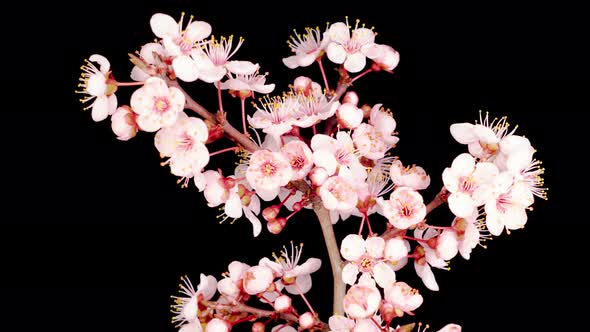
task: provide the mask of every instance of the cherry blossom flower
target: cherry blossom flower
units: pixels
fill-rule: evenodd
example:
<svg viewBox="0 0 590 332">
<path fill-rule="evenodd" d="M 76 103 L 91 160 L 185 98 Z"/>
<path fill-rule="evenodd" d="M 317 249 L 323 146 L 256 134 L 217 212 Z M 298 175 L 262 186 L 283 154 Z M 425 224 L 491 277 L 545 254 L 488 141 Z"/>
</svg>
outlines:
<svg viewBox="0 0 590 332">
<path fill-rule="evenodd" d="M 399 63 L 400 59 L 399 53 L 394 49 L 391 46 L 379 44 L 374 44 L 366 49 L 366 56 L 374 62 L 380 70 L 384 70 L 388 72 L 392 72 L 396 68 Z"/>
<path fill-rule="evenodd" d="M 359 272 L 366 274 L 371 275 L 380 287 L 384 288 L 388 287 L 395 282 L 395 273 L 388 264 L 384 262 L 384 258 L 385 240 L 380 237 L 370 237 L 365 240 L 360 236 L 355 234 L 350 234 L 344 238 L 341 244 L 340 251 L 342 255 L 348 262 L 344 267 L 342 273 L 342 280 L 349 285 L 354 285 L 357 280 L 357 276 Z"/>
<path fill-rule="evenodd" d="M 376 200 L 382 211 L 381 213 L 387 218 L 390 224 L 399 229 L 407 229 L 423 221 L 426 214 L 426 207 L 424 204 L 422 196 L 419 193 L 412 189 L 407 187 L 397 187 L 391 194 L 389 200 L 384 200 L 381 196 Z"/>
<path fill-rule="evenodd" d="M 357 192 L 359 201 L 353 214 L 362 217 L 366 217 L 378 211 L 377 198 L 384 195 L 385 195 L 393 190 L 394 186 L 389 180 L 389 174 L 390 163 L 394 159 L 390 157 L 377 160 L 368 174 L 366 181 L 357 186 Z"/>
<path fill-rule="evenodd" d="M 296 110 L 299 106 L 297 99 L 292 96 L 280 97 L 276 96 L 276 97 L 269 98 L 265 96 L 261 103 L 252 117 L 248 116 L 248 121 L 253 128 L 259 129 L 273 137 L 276 141 L 280 141 L 280 136 L 285 134 L 292 130 L 294 122 L 294 115 Z"/>
<path fill-rule="evenodd" d="M 180 90 L 175 87 L 168 87 L 162 79 L 155 77 L 147 79 L 145 85 L 134 92 L 131 97 L 131 106 L 134 112 L 138 114 L 137 123 L 142 130 L 150 132 L 154 132 L 163 127 L 171 126 L 176 122 L 178 115 L 184 109 L 185 101 L 184 95 Z"/>
<path fill-rule="evenodd" d="M 419 294 L 418 290 L 411 287 L 404 282 L 396 282 L 386 289 L 384 293 L 384 300 L 388 303 L 392 304 L 395 309 L 406 313 L 410 314 L 419 307 L 420 307 L 423 302 L 423 297 Z M 400 316 L 399 314 L 396 316 Z"/>
<path fill-rule="evenodd" d="M 295 247 L 291 241 L 291 253 L 284 246 L 280 257 L 274 256 L 275 260 L 274 262 L 267 258 L 262 258 L 259 264 L 262 266 L 266 266 L 272 269 L 276 277 L 282 278 L 278 283 L 279 287 L 285 286 L 285 290 L 292 294 L 298 295 L 307 293 L 312 288 L 312 280 L 310 274 L 317 271 L 321 266 L 321 260 L 316 258 L 310 258 L 302 264 L 298 264 L 301 258 L 303 243 Z"/>
<path fill-rule="evenodd" d="M 500 142 L 504 136 L 511 135 L 508 131 L 509 126 L 506 117 L 495 119 L 490 123 L 488 113 L 483 119 L 480 112 L 480 118 L 479 123 L 474 124 L 466 123 L 460 123 L 451 125 L 450 130 L 452 135 L 459 143 L 468 145 L 469 152 L 475 157 L 480 159 L 486 161 L 497 154 L 500 147 Z"/>
<path fill-rule="evenodd" d="M 259 65 L 248 61 L 243 61 L 229 60 L 238 50 L 241 46 L 244 40 L 240 38 L 235 48 L 232 51 L 233 43 L 233 36 L 222 37 L 218 40 L 214 38 L 204 45 L 203 50 L 196 54 L 193 51 L 193 58 L 196 63 L 194 70 L 198 72 L 199 79 L 209 83 L 219 82 L 225 75 L 230 73 L 238 75 L 249 75 L 253 74 L 259 69 Z"/>
<path fill-rule="evenodd" d="M 338 107 L 336 112 L 338 123 L 342 128 L 351 129 L 356 128 L 361 125 L 363 118 L 363 111 L 354 104 L 350 103 L 343 103 Z"/>
<path fill-rule="evenodd" d="M 352 184 L 344 178 L 340 176 L 332 176 L 325 181 L 320 188 L 319 193 L 325 208 L 329 210 L 348 211 L 352 209 L 356 206 L 358 200 L 358 196 Z"/>
<path fill-rule="evenodd" d="M 291 180 L 293 173 L 289 160 L 281 153 L 277 152 L 272 152 L 268 150 L 259 150 L 250 155 L 249 164 L 245 174 L 249 184 L 263 200 L 268 201 L 274 199 L 278 194 L 281 186 L 285 185 Z"/>
<path fill-rule="evenodd" d="M 480 228 L 482 228 L 478 219 L 480 213 L 475 213 L 470 216 L 465 218 L 461 218 L 457 217 L 453 220 L 452 227 L 457 235 L 458 246 L 458 250 L 461 255 L 464 259 L 469 260 L 472 249 L 476 247 L 480 242 L 480 237 L 482 236 L 480 232 Z"/>
<path fill-rule="evenodd" d="M 418 245 L 415 250 L 414 254 L 417 256 L 414 261 L 414 265 L 416 273 L 422 280 L 426 287 L 433 291 L 438 291 L 439 287 L 432 271 L 431 266 L 441 269 L 445 269 L 447 266 L 447 262 L 438 256 L 435 250 L 428 245 Z M 431 228 L 424 230 L 416 229 L 414 232 L 414 236 L 419 239 L 428 240 L 436 236 L 438 232 Z"/>
<path fill-rule="evenodd" d="M 288 42 L 290 49 L 295 54 L 286 58 L 283 58 L 283 62 L 288 68 L 293 69 L 300 67 L 307 67 L 323 55 L 325 49 L 329 42 L 326 32 L 322 34 L 318 26 L 314 29 L 308 27 L 304 30 L 307 32 L 302 35 L 296 32 L 290 38 Z"/>
<path fill-rule="evenodd" d="M 288 160 L 290 164 L 293 171 L 292 180 L 299 180 L 305 178 L 313 166 L 313 155 L 311 149 L 304 142 L 297 140 L 293 140 L 284 145 L 281 149 L 281 151 Z"/>
<path fill-rule="evenodd" d="M 117 139 L 124 141 L 126 141 L 136 136 L 138 130 L 138 126 L 136 122 L 136 116 L 134 112 L 127 106 L 122 106 L 117 109 L 112 115 L 111 120 L 111 127 L 113 131 L 117 136 Z"/>
<path fill-rule="evenodd" d="M 217 289 L 220 293 L 228 298 L 228 299 L 233 300 L 237 299 L 239 296 L 243 287 L 242 283 L 246 272 L 250 267 L 250 266 L 244 263 L 238 261 L 234 261 L 229 264 L 228 268 L 228 272 L 224 274 L 224 278 L 220 280 L 217 284 Z"/>
<path fill-rule="evenodd" d="M 338 22 L 331 25 L 327 32 L 330 41 L 326 49 L 327 55 L 330 60 L 337 64 L 343 64 L 345 69 L 353 74 L 360 71 L 366 66 L 366 53 L 374 43 L 375 33 L 370 29 L 362 27 L 358 27 L 359 22 L 358 19 L 355 28 L 351 33 L 348 23 Z"/>
<path fill-rule="evenodd" d="M 85 106 L 84 110 L 91 108 L 91 113 L 92 119 L 96 122 L 102 121 L 115 112 L 117 108 L 117 99 L 115 93 L 117 88 L 116 84 L 110 82 L 110 62 L 103 56 L 98 54 L 94 54 L 90 56 L 85 65 L 81 66 L 82 72 L 80 79 L 81 83 L 77 86 L 83 89 L 75 92 L 88 95 L 88 96 L 79 100 L 83 103 L 87 103 L 92 102 L 87 106 Z M 92 62 L 98 63 L 99 67 L 98 69 Z"/>
<path fill-rule="evenodd" d="M 414 165 L 410 166 L 404 167 L 402 163 L 398 158 L 391 163 L 390 171 L 389 174 L 394 184 L 398 186 L 403 186 L 411 188 L 415 190 L 421 190 L 425 189 L 429 186 L 430 182 L 430 177 L 426 173 L 422 167 Z"/>
<path fill-rule="evenodd" d="M 389 263 L 390 267 L 395 271 L 399 270 L 398 266 L 400 261 L 407 260 L 407 256 L 411 247 L 408 241 L 403 239 L 398 236 L 387 240 L 385 243 L 384 254 L 383 252 L 384 257 Z"/>
<path fill-rule="evenodd" d="M 185 113 L 180 112 L 174 125 L 162 129 L 157 132 L 155 136 L 155 145 L 162 157 L 169 157 L 167 162 L 170 166 L 171 172 L 175 175 L 188 179 L 207 165 L 209 161 L 209 153 L 204 143 L 208 137 L 208 130 L 206 125 L 201 119 L 193 117 L 188 117 Z"/>
<path fill-rule="evenodd" d="M 217 318 L 214 318 L 208 322 L 205 329 L 205 332 L 229 332 L 232 328 L 232 326 L 228 321 Z"/>
<path fill-rule="evenodd" d="M 447 167 L 443 172 L 443 181 L 446 189 L 451 193 L 448 198 L 449 209 L 458 217 L 466 217 L 472 215 L 476 209 L 490 199 L 492 194 L 492 183 L 499 172 L 496 166 L 489 162 L 480 162 L 476 164 L 475 160 L 470 154 L 464 153 L 455 158 L 450 168 Z"/>
<path fill-rule="evenodd" d="M 343 300 L 344 311 L 348 314 L 348 316 L 354 319 L 360 319 L 367 318 L 376 313 L 379 308 L 381 301 L 381 295 L 378 289 L 374 286 L 367 284 L 358 284 L 349 288 Z"/>
<path fill-rule="evenodd" d="M 329 326 L 331 332 L 350 332 L 355 326 L 355 321 L 351 319 L 345 317 L 341 315 L 334 315 L 329 318 L 328 322 Z"/>
<path fill-rule="evenodd" d="M 229 90 L 230 94 L 237 97 L 244 98 L 251 97 L 255 92 L 265 94 L 272 92 L 275 88 L 275 84 L 266 84 L 266 75 L 259 75 L 257 71 L 250 74 L 237 74 L 235 76 L 228 72 L 228 80 L 219 83 L 221 90 Z"/>
<path fill-rule="evenodd" d="M 454 230 L 448 229 L 444 229 L 439 235 L 436 239 L 436 248 L 435 248 L 437 255 L 441 258 L 445 260 L 449 260 L 453 258 L 457 255 L 458 251 L 458 239 L 457 234 Z"/>
<path fill-rule="evenodd" d="M 273 272 L 269 267 L 257 265 L 249 268 L 246 271 L 243 278 L 243 286 L 244 290 L 247 294 L 254 295 L 262 293 L 269 288 L 274 279 Z"/>
<path fill-rule="evenodd" d="M 200 300 L 199 296 L 204 300 L 210 300 L 215 295 L 217 284 L 216 279 L 212 276 L 206 276 L 202 273 L 200 276 L 200 282 L 196 290 L 194 288 L 190 280 L 186 277 L 181 278 L 182 282 L 180 285 L 180 293 L 184 296 L 172 296 L 175 303 L 172 307 L 172 311 L 175 315 L 172 320 L 173 322 L 179 325 L 186 323 L 198 322 L 198 315 L 199 311 L 198 302 Z"/>
<path fill-rule="evenodd" d="M 383 109 L 382 104 L 375 104 L 371 109 L 369 116 L 369 122 L 375 129 L 380 139 L 384 141 L 386 145 L 390 147 L 394 147 L 398 143 L 399 139 L 396 135 L 395 137 L 396 122 L 393 117 L 392 113 L 388 108 L 387 110 Z"/>
<path fill-rule="evenodd" d="M 141 59 L 145 64 L 158 67 L 161 66 L 168 66 L 160 60 L 163 58 L 169 57 L 164 47 L 159 43 L 155 43 L 151 42 L 153 43 L 148 43 L 142 46 L 140 50 L 139 55 Z M 133 80 L 138 81 L 146 81 L 151 75 L 147 73 L 139 67 L 136 64 L 132 69 L 130 76 Z"/>
<path fill-rule="evenodd" d="M 322 167 L 331 175 L 335 174 L 338 168 L 347 168 L 356 176 L 363 181 L 367 174 L 364 168 L 361 164 L 355 150 L 354 144 L 349 134 L 342 132 L 338 132 L 335 139 L 329 136 L 321 134 L 314 135 L 311 141 L 311 147 L 313 151 L 313 156 L 314 164 L 318 167 Z"/>
<path fill-rule="evenodd" d="M 497 176 L 494 183 L 493 198 L 489 200 L 485 203 L 486 220 L 486 225 L 491 234 L 497 236 L 501 234 L 504 228 L 511 230 L 523 228 L 527 220 L 526 208 L 533 203 L 534 199 L 531 192 L 523 182 L 514 183 L 514 178 L 512 174 L 504 172 Z"/>
<path fill-rule="evenodd" d="M 312 82 L 310 89 L 297 92 L 296 95 L 298 106 L 296 109 L 294 116 L 295 119 L 294 124 L 299 127 L 304 128 L 310 127 L 321 121 L 325 120 L 334 115 L 340 104 L 337 100 L 328 100 L 324 92 L 316 82 Z"/>
</svg>

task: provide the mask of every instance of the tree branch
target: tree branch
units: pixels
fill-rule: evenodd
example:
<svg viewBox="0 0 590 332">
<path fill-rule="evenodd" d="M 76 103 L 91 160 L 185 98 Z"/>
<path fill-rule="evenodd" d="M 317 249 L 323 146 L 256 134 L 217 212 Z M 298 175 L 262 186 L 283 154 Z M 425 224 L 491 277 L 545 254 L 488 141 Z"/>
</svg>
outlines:
<svg viewBox="0 0 590 332">
<path fill-rule="evenodd" d="M 441 190 L 435 197 L 426 207 L 427 214 L 431 212 L 433 210 L 444 203 L 446 203 L 449 195 L 448 191 L 444 186 Z"/>
</svg>

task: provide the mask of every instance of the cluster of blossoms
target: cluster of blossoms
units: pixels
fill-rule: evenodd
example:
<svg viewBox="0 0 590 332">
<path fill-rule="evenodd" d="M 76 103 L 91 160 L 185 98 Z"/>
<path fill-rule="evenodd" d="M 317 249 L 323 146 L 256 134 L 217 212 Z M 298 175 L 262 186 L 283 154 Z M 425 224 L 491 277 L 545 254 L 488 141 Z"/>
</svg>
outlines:
<svg viewBox="0 0 590 332">
<path fill-rule="evenodd" d="M 420 191 L 430 187 L 430 177 L 421 166 L 403 164 L 392 152 L 399 140 L 393 113 L 380 103 L 362 103 L 359 94 L 348 90 L 353 82 L 372 72 L 393 72 L 399 62 L 399 54 L 391 46 L 375 43 L 375 31 L 357 23 L 353 28 L 346 22 L 331 23 L 323 32 L 318 28 L 307 28 L 304 34 L 295 34 L 288 43 L 293 54 L 282 60 L 287 67 L 294 68 L 318 64 L 324 85 L 304 76 L 297 77 L 282 95 L 258 97 L 250 116 L 245 101 L 274 91 L 275 85 L 266 83 L 266 75 L 259 75 L 259 65 L 249 61 L 230 60 L 243 43 L 242 37 L 234 47 L 234 37 L 211 38 L 211 25 L 191 17 L 185 25 L 184 13 L 178 22 L 166 14 L 154 14 L 149 23 L 158 41 L 143 45 L 137 55 L 131 55 L 133 82 L 123 83 L 115 80 L 107 59 L 99 55 L 92 55 L 84 66 L 80 85 L 95 122 L 111 117 L 112 130 L 120 140 L 130 140 L 140 131 L 155 132 L 155 147 L 184 188 L 192 182 L 204 196 L 208 206 L 221 208 L 223 220 L 245 217 L 252 224 L 254 237 L 262 232 L 261 216 L 271 234 L 282 233 L 290 219 L 304 209 L 314 209 L 325 230 L 341 220 L 360 218 L 359 233 L 346 235 L 338 245 L 331 235 L 324 233 L 335 277 L 334 300 L 335 313 L 326 323 L 322 322 L 305 296 L 312 284 L 310 275 L 321 267 L 320 259 L 312 258 L 299 265 L 302 247 L 292 247 L 274 259 L 262 258 L 255 267 L 234 260 L 221 280 L 202 274 L 196 290 L 186 277 L 173 307 L 174 319 L 182 332 L 226 332 L 237 324 L 253 322 L 252 331 L 265 331 L 266 325 L 273 323 L 272 331 L 319 330 L 339 332 L 350 331 L 410 331 L 414 325 L 392 327 L 395 319 L 414 312 L 423 302 L 421 292 L 396 278 L 396 272 L 413 260 L 414 270 L 429 290 L 439 290 L 432 268 L 444 269 L 457 254 L 468 260 L 472 250 L 485 239 L 524 226 L 535 196 L 545 198 L 540 162 L 532 158 L 535 151 L 527 139 L 510 131 L 506 118 L 490 121 L 487 114 L 475 124 L 463 123 L 451 125 L 451 134 L 459 143 L 468 145 L 469 153 L 460 154 L 442 174 L 444 187 L 430 203 L 426 204 Z M 183 90 L 176 79 L 186 82 L 202 81 L 213 85 L 218 97 L 217 113 L 210 113 Z M 233 152 L 241 156 L 233 173 L 225 175 L 220 169 L 207 169 L 211 157 L 227 152 Z M 232 127 L 223 105 L 224 91 L 240 100 L 242 131 Z M 447 201 L 455 217 L 448 226 L 428 224 L 425 218 L 430 211 Z M 339 79 L 335 89 L 330 89 L 322 62 L 325 57 L 338 66 Z M 139 86 L 131 96 L 129 105 L 117 106 L 116 90 L 123 86 Z M 232 141 L 232 146 L 210 153 L 207 145 L 224 137 Z M 303 314 L 294 309 L 290 295 L 300 295 L 308 307 Z M 372 230 L 377 223 L 386 225 L 384 233 L 378 234 Z M 440 331 L 460 331 L 459 326 L 450 323 Z M 268 309 L 255 308 L 245 303 L 254 300 Z M 189 116 L 184 110 L 194 111 L 199 117 Z"/>
</svg>

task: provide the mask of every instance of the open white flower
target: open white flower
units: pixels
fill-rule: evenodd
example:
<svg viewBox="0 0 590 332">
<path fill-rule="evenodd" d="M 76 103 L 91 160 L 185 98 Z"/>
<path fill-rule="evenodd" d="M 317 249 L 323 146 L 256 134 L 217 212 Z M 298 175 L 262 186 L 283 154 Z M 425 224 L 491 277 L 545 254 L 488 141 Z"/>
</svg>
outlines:
<svg viewBox="0 0 590 332">
<path fill-rule="evenodd" d="M 219 83 L 222 90 L 229 90 L 232 95 L 242 98 L 250 97 L 257 93 L 267 94 L 273 91 L 275 87 L 275 84 L 266 84 L 266 75 L 259 75 L 258 72 L 248 74 L 238 74 L 234 76 L 230 73 L 227 74 L 229 78 L 225 81 Z"/>
<path fill-rule="evenodd" d="M 384 300 L 389 303 L 393 305 L 394 308 L 403 312 L 410 314 L 419 307 L 420 307 L 423 302 L 423 297 L 419 294 L 418 290 L 411 287 L 404 282 L 396 282 L 386 289 L 384 293 Z"/>
<path fill-rule="evenodd" d="M 430 178 L 422 167 L 414 165 L 404 167 L 402 163 L 398 158 L 391 163 L 390 171 L 389 174 L 393 182 L 398 186 L 404 186 L 409 187 L 415 190 L 421 190 L 425 189 L 429 186 L 430 182 Z"/>
<path fill-rule="evenodd" d="M 386 288 L 392 285 L 396 280 L 395 273 L 385 261 L 384 258 L 385 240 L 380 237 L 370 237 L 365 240 L 360 236 L 355 234 L 350 234 L 345 237 L 341 244 L 340 251 L 342 255 L 348 262 L 344 267 L 342 273 L 342 280 L 349 285 L 354 285 L 357 280 L 357 276 L 359 272 L 372 276 L 380 287 Z"/>
<path fill-rule="evenodd" d="M 504 137 L 513 134 L 508 132 L 509 126 L 506 117 L 495 119 L 490 123 L 488 113 L 483 119 L 480 112 L 480 117 L 479 122 L 475 124 L 465 123 L 459 123 L 451 125 L 450 130 L 452 135 L 457 142 L 468 145 L 469 152 L 475 157 L 480 159 L 486 161 L 495 156 L 498 152 L 500 148 L 500 143 Z"/>
<path fill-rule="evenodd" d="M 168 127 L 173 125 L 184 108 L 185 102 L 185 96 L 177 87 L 168 87 L 162 79 L 155 77 L 151 77 L 145 81 L 145 85 L 138 89 L 132 94 L 130 103 L 133 110 L 138 115 L 137 122 L 140 128 L 145 131 L 154 132 L 163 127 Z"/>
<path fill-rule="evenodd" d="M 83 89 L 75 92 L 88 95 L 88 96 L 79 100 L 83 103 L 91 103 L 83 108 L 86 109 L 92 108 L 91 115 L 93 120 L 97 122 L 102 121 L 115 112 L 117 108 L 117 99 L 114 93 L 118 87 L 114 84 L 108 82 L 110 74 L 110 62 L 103 56 L 98 54 L 94 54 L 87 60 L 85 60 L 86 64 L 81 66 L 82 72 L 80 79 L 81 83 L 77 86 Z M 99 68 L 95 66 L 92 62 L 96 62 L 99 66 Z"/>
<path fill-rule="evenodd" d="M 443 181 L 447 190 L 451 193 L 448 198 L 449 209 L 458 217 L 466 217 L 472 215 L 477 208 L 482 205 L 490 199 L 492 194 L 492 184 L 499 172 L 496 166 L 489 162 L 480 162 L 476 164 L 475 160 L 470 154 L 464 153 L 455 158 L 450 168 L 446 168 L 443 172 Z"/>
<path fill-rule="evenodd" d="M 298 104 L 297 99 L 292 96 L 280 97 L 276 96 L 271 98 L 265 96 L 252 117 L 248 116 L 248 121 L 253 128 L 260 129 L 265 133 L 273 137 L 276 141 L 280 141 L 280 136 L 281 136 L 289 132 L 293 128 L 295 112 L 299 105 Z"/>
<path fill-rule="evenodd" d="M 172 307 L 172 311 L 175 315 L 172 320 L 173 322 L 179 324 L 198 322 L 199 307 L 198 306 L 199 296 L 201 296 L 203 300 L 210 300 L 215 295 L 217 284 L 215 277 L 202 274 L 200 274 L 200 282 L 196 290 L 194 288 L 190 280 L 186 277 L 181 277 L 182 284 L 180 284 L 180 292 L 183 296 L 172 296 L 175 303 Z"/>
<path fill-rule="evenodd" d="M 526 208 L 533 203 L 533 195 L 523 182 L 519 182 L 515 183 L 513 175 L 504 171 L 498 175 L 494 184 L 493 198 L 487 201 L 485 205 L 486 219 L 486 225 L 491 234 L 497 236 L 501 234 L 504 228 L 511 230 L 523 228 L 527 220 Z"/>
<path fill-rule="evenodd" d="M 197 67 L 195 67 L 199 74 L 199 79 L 209 83 L 219 82 L 226 74 L 230 73 L 238 75 L 249 75 L 253 74 L 259 69 L 259 65 L 248 61 L 228 60 L 238 51 L 244 40 L 240 37 L 236 46 L 232 51 L 233 45 L 233 36 L 222 37 L 218 40 L 212 37 L 209 42 L 205 44 L 202 52 L 198 54 L 198 59 L 193 53 Z"/>
<path fill-rule="evenodd" d="M 389 199 L 385 200 L 381 197 L 377 198 L 377 204 L 380 206 L 382 215 L 386 217 L 391 225 L 399 229 L 407 229 L 423 221 L 426 214 L 426 207 L 423 201 L 423 197 L 416 191 L 408 187 L 397 187 L 391 194 Z"/>
<path fill-rule="evenodd" d="M 258 150 L 253 153 L 250 158 L 248 167 L 246 171 L 246 179 L 250 185 L 263 200 L 268 201 L 274 199 L 278 194 L 281 186 L 286 185 L 292 178 L 293 171 L 289 162 L 285 156 L 279 152 L 272 152 L 268 150 Z"/>
<path fill-rule="evenodd" d="M 356 206 L 358 199 L 357 192 L 351 183 L 343 177 L 339 176 L 332 176 L 323 183 L 319 190 L 319 194 L 322 200 L 322 202 L 325 208 L 331 211 L 335 210 L 342 211 L 350 211 Z"/>
<path fill-rule="evenodd" d="M 311 142 L 311 147 L 313 151 L 313 156 L 314 164 L 318 167 L 322 167 L 331 175 L 335 174 L 339 168 L 347 168 L 356 176 L 363 179 L 366 177 L 366 171 L 359 161 L 353 141 L 348 133 L 342 132 L 338 132 L 335 139 L 327 135 L 321 134 L 314 135 Z"/>
<path fill-rule="evenodd" d="M 345 69 L 353 74 L 360 71 L 366 66 L 366 53 L 374 43 L 375 33 L 370 29 L 362 27 L 358 28 L 359 20 L 351 33 L 348 23 L 338 22 L 331 25 L 327 32 L 330 41 L 326 49 L 327 55 L 330 60 L 337 64 L 343 64 Z"/>
<path fill-rule="evenodd" d="M 326 31 L 322 34 L 318 26 L 315 29 L 307 27 L 303 35 L 296 32 L 290 38 L 288 42 L 290 49 L 295 54 L 286 58 L 283 58 L 283 62 L 288 68 L 293 69 L 299 67 L 306 67 L 310 65 L 315 61 L 322 56 L 325 49 L 329 41 Z"/>
<path fill-rule="evenodd" d="M 384 70 L 388 72 L 392 72 L 396 68 L 399 63 L 400 57 L 398 52 L 390 46 L 386 45 L 378 44 L 373 44 L 371 47 L 367 48 L 365 55 L 370 59 L 377 65 L 380 70 Z"/>
<path fill-rule="evenodd" d="M 359 284 L 351 287 L 347 292 L 344 298 L 343 303 L 344 310 L 348 315 L 350 317 L 354 319 L 361 319 L 369 317 L 376 313 L 381 303 L 381 294 L 377 288 L 368 284 Z"/>
<path fill-rule="evenodd" d="M 445 269 L 447 266 L 447 262 L 438 256 L 435 250 L 428 245 L 419 245 L 416 247 L 415 254 L 419 257 L 415 257 L 414 264 L 415 270 L 417 274 L 422 280 L 426 287 L 433 291 L 438 291 L 439 287 L 432 271 L 431 266 L 441 269 Z M 436 236 L 438 232 L 431 228 L 424 230 L 416 229 L 414 232 L 414 236 L 419 239 L 428 240 Z"/>
<path fill-rule="evenodd" d="M 293 175 L 292 180 L 300 180 L 305 178 L 310 171 L 313 166 L 313 155 L 311 150 L 308 145 L 303 142 L 299 140 L 292 140 L 284 145 L 281 149 L 281 151 L 288 160 L 290 164 L 293 171 Z"/>
</svg>

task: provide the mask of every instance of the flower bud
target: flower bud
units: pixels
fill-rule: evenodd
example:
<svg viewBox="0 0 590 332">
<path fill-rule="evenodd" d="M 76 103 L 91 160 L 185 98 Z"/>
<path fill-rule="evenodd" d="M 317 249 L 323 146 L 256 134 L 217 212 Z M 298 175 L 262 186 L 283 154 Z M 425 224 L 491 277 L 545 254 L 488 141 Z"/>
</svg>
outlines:
<svg viewBox="0 0 590 332">
<path fill-rule="evenodd" d="M 315 324 L 315 318 L 311 312 L 306 312 L 300 316 L 299 319 L 299 323 L 300 327 L 304 330 L 312 328 Z"/>
<path fill-rule="evenodd" d="M 343 103 L 338 109 L 336 113 L 339 126 L 342 128 L 351 129 L 358 127 L 361 123 L 363 119 L 364 114 L 362 110 L 358 108 L 354 105 L 350 103 Z"/>
<path fill-rule="evenodd" d="M 264 219 L 268 222 L 274 221 L 280 211 L 280 206 L 278 205 L 274 205 L 267 207 L 263 210 L 262 215 Z"/>
<path fill-rule="evenodd" d="M 208 130 L 208 138 L 205 144 L 208 144 L 216 141 L 223 137 L 224 133 L 224 130 L 222 126 L 218 124 L 215 124 L 208 120 L 204 120 Z"/>
<path fill-rule="evenodd" d="M 382 317 L 385 322 L 389 322 L 393 320 L 396 316 L 396 312 L 394 307 L 391 303 L 387 302 L 383 302 L 380 308 L 380 313 Z"/>
<path fill-rule="evenodd" d="M 267 223 L 267 228 L 270 233 L 275 234 L 275 235 L 280 233 L 284 227 L 280 222 L 275 219 L 276 220 L 272 220 Z"/>
<path fill-rule="evenodd" d="M 293 84 L 293 88 L 296 93 L 302 93 L 306 95 L 310 92 L 312 85 L 312 80 L 309 78 L 304 76 L 300 76 L 295 79 Z"/>
<path fill-rule="evenodd" d="M 111 121 L 111 127 L 114 133 L 117 135 L 117 139 L 124 141 L 126 141 L 134 137 L 137 133 L 139 128 L 136 122 L 136 116 L 129 106 L 121 106 L 112 114 Z"/>
<path fill-rule="evenodd" d="M 368 119 L 370 116 L 370 112 L 371 114 L 372 107 L 367 104 L 364 104 L 360 109 L 362 110 L 363 114 L 363 118 Z"/>
<path fill-rule="evenodd" d="M 278 312 L 283 313 L 288 311 L 291 309 L 292 301 L 290 297 L 286 295 L 282 295 L 278 297 L 277 297 L 274 302 L 274 309 Z"/>
<path fill-rule="evenodd" d="M 257 322 L 253 324 L 252 327 L 251 331 L 254 332 L 264 332 L 265 330 L 265 325 L 261 322 Z"/>
<path fill-rule="evenodd" d="M 205 332 L 227 332 L 231 331 L 232 327 L 232 325 L 228 322 L 224 320 L 217 318 L 213 318 L 212 320 L 208 322 L 206 328 L 205 327 Z"/>
<path fill-rule="evenodd" d="M 359 99 L 359 98 L 356 92 L 352 91 L 350 91 L 346 93 L 343 98 L 342 103 L 349 103 L 355 105 L 355 106 L 358 105 Z"/>
<path fill-rule="evenodd" d="M 320 186 L 328 179 L 329 175 L 327 171 L 322 167 L 315 167 L 310 171 L 309 175 L 308 175 L 311 181 L 314 186 Z"/>
</svg>

